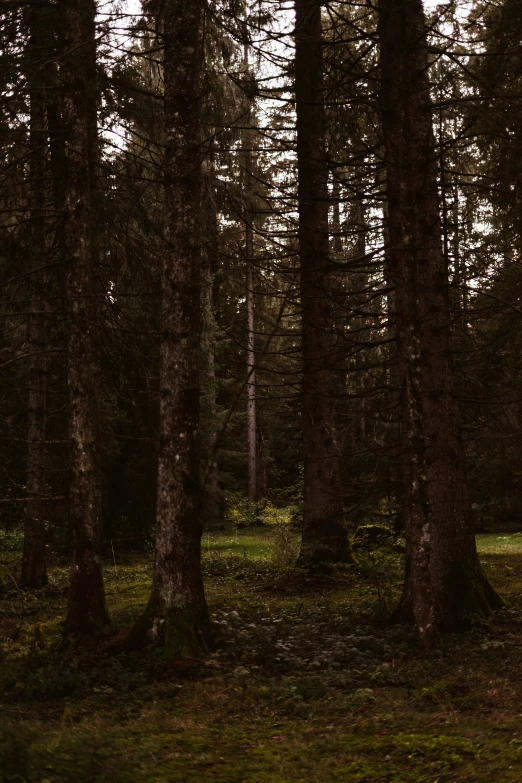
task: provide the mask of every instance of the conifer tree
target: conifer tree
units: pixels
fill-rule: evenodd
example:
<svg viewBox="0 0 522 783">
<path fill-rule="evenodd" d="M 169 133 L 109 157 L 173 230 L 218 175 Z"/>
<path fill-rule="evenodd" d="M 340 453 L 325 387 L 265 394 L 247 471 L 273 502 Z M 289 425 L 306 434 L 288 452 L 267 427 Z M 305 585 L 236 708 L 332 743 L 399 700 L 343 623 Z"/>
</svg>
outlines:
<svg viewBox="0 0 522 783">
<path fill-rule="evenodd" d="M 62 67 L 65 147 L 66 185 L 65 216 L 65 289 L 68 320 L 67 370 L 69 399 L 69 423 L 71 468 L 70 485 L 70 513 L 73 535 L 73 551 L 66 629 L 75 632 L 85 632 L 102 627 L 108 620 L 99 547 L 101 532 L 101 483 L 99 397 L 100 390 L 99 319 L 100 291 L 96 235 L 96 173 L 98 153 L 97 124 L 98 93 L 96 67 L 95 21 L 96 5 L 94 0 L 75 0 L 61 5 L 64 23 L 64 47 Z"/>
<path fill-rule="evenodd" d="M 339 477 L 339 453 L 336 436 L 333 403 L 334 379 L 332 369 L 333 351 L 330 297 L 328 293 L 329 277 L 332 271 L 329 255 L 328 204 L 328 173 L 326 161 L 321 4 L 314 0 L 296 0 L 295 53 L 295 78 L 298 184 L 300 281 L 302 332 L 304 494 L 303 501 L 303 532 L 300 557 L 300 563 L 315 564 L 350 560 L 351 556 L 348 534 L 343 517 L 343 506 Z"/>
<path fill-rule="evenodd" d="M 156 554 L 152 592 L 144 614 L 130 633 L 130 643 L 139 644 L 150 639 L 163 646 L 166 659 L 200 658 L 210 645 L 210 623 L 201 574 L 201 499 L 198 433 L 200 414 L 198 355 L 201 330 L 200 298 L 201 278 L 201 106 L 202 2 L 198 0 L 168 0 L 163 4 L 162 23 L 164 47 L 165 120 L 166 138 L 165 182 L 167 242 L 162 279 L 160 395 L 160 449 L 158 470 Z"/>
<path fill-rule="evenodd" d="M 30 98 L 30 250 L 33 272 L 30 279 L 32 296 L 27 328 L 27 340 L 30 365 L 28 399 L 28 420 L 27 489 L 28 497 L 24 530 L 24 549 L 22 562 L 21 585 L 30 588 L 39 588 L 47 583 L 47 574 L 45 554 L 45 496 L 46 379 L 46 300 L 47 264 L 45 229 L 46 190 L 45 186 L 47 134 L 46 129 L 46 103 L 45 94 L 47 65 L 46 61 L 50 56 L 50 16 L 48 8 L 33 6 L 27 10 L 28 31 L 29 35 L 28 50 Z"/>
<path fill-rule="evenodd" d="M 464 462 L 464 455 L 451 354 L 447 272 L 443 252 L 428 66 L 427 30 L 421 0 L 379 0 L 379 36 L 381 55 L 381 106 L 387 176 L 390 275 L 395 287 L 395 320 L 400 368 L 402 372 L 402 409 L 409 456 L 408 495 L 406 501 L 407 568 L 402 611 L 414 619 L 420 643 L 427 648 L 437 643 L 441 631 L 455 630 L 476 614 L 485 616 L 502 604 L 478 561 Z"/>
</svg>

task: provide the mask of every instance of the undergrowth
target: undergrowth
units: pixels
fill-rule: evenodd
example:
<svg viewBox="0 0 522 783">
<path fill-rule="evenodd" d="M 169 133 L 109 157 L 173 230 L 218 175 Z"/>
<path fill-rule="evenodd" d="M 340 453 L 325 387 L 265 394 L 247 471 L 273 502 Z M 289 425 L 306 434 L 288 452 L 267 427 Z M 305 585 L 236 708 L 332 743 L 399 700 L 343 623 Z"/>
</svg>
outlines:
<svg viewBox="0 0 522 783">
<path fill-rule="evenodd" d="M 117 552 L 105 566 L 107 593 L 113 624 L 106 636 L 63 647 L 60 622 L 64 617 L 68 571 L 57 559 L 50 567 L 50 585 L 34 594 L 17 589 L 21 543 L 13 536 L 4 550 L 0 580 L 0 783 L 53 783 L 61 781 L 176 781 L 206 783 L 279 783 L 309 781 L 456 783 L 460 781 L 519 781 L 522 758 L 521 698 L 522 694 L 522 536 L 480 536 L 478 548 L 493 583 L 503 592 L 509 604 L 486 625 L 481 622 L 465 634 L 447 638 L 444 650 L 421 656 L 409 628 L 385 623 L 400 592 L 403 563 L 401 548 L 393 537 L 371 531 L 356 539 L 357 564 L 314 577 L 294 569 L 297 534 L 289 523 L 278 520 L 264 528 L 212 534 L 203 539 L 203 565 L 209 602 L 218 637 L 218 649 L 199 665 L 189 661 L 167 666 L 152 647 L 133 654 L 109 655 L 111 641 L 137 617 L 147 599 L 152 573 L 152 556 Z"/>
</svg>

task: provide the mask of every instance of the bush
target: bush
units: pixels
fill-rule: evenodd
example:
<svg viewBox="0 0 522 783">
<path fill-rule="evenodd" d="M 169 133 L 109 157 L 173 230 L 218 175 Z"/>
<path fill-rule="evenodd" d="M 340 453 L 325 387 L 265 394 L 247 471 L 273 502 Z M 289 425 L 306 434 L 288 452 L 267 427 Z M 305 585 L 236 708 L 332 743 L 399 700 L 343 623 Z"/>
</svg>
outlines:
<svg viewBox="0 0 522 783">
<path fill-rule="evenodd" d="M 259 522 L 259 512 L 257 506 L 249 501 L 245 496 L 240 493 L 227 493 L 226 498 L 226 508 L 224 518 L 226 523 L 232 524 L 237 527 L 241 528 L 246 527 L 252 527 Z"/>
<path fill-rule="evenodd" d="M 300 548 L 300 536 L 292 528 L 290 524 L 281 523 L 275 525 L 275 534 L 273 543 L 274 545 L 272 556 L 272 561 L 277 568 L 285 570 L 293 567 L 298 557 Z"/>
</svg>

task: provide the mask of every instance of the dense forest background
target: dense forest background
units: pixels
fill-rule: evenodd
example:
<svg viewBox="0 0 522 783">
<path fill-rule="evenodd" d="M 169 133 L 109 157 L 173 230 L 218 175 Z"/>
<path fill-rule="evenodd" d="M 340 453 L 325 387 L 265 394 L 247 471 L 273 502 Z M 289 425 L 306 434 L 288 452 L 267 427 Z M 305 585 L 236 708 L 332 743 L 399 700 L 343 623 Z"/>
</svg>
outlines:
<svg viewBox="0 0 522 783">
<path fill-rule="evenodd" d="M 318 525 L 332 540 L 363 525 L 384 524 L 405 538 L 413 560 L 419 546 L 411 520 L 426 501 L 417 495 L 411 465 L 417 465 L 430 411 L 416 407 L 416 371 L 421 395 L 446 394 L 430 387 L 418 356 L 445 356 L 428 370 L 458 403 L 460 420 L 448 413 L 446 436 L 463 440 L 468 491 L 466 529 L 520 524 L 520 7 L 513 1 L 428 5 L 425 19 L 419 3 L 211 1 L 198 6 L 193 64 L 180 60 L 191 12 L 181 2 L 10 2 L 3 5 L 1 51 L 0 185 L 1 330 L 0 514 L 4 532 L 26 530 L 22 583 L 31 588 L 45 582 L 45 553 L 148 546 L 158 523 L 158 454 L 176 472 L 175 453 L 167 448 L 159 400 L 166 397 L 159 367 L 166 361 L 166 307 L 161 294 L 180 285 L 173 248 L 188 246 L 186 234 L 172 231 L 184 207 L 198 216 L 198 257 L 188 272 L 192 300 L 172 306 L 199 310 L 188 332 L 197 382 L 192 378 L 182 393 L 197 398 L 198 517 L 206 531 L 276 519 L 304 527 L 302 555 L 315 551 Z M 440 263 L 431 282 L 402 269 L 396 253 L 407 256 L 413 240 L 418 269 L 428 269 L 422 241 L 409 236 L 438 205 Z M 441 302 L 426 305 L 443 314 L 432 329 L 448 343 L 431 350 L 414 305 L 440 283 Z M 183 126 L 195 170 L 177 177 L 176 118 L 195 100 L 198 115 Z M 397 241 L 395 193 L 410 193 L 398 210 L 405 218 Z M 421 203 L 423 190 L 433 197 L 432 206 Z M 448 516 L 461 512 L 446 498 Z M 422 49 L 428 70 L 414 59 Z M 416 118 L 430 116 L 424 132 Z"/>
<path fill-rule="evenodd" d="M 0 783 L 165 783 L 459 783 L 463 781 L 519 783 L 522 752 L 522 573 L 521 316 L 522 6 L 518 0 L 354 0 L 3 0 L 0 11 Z"/>
</svg>

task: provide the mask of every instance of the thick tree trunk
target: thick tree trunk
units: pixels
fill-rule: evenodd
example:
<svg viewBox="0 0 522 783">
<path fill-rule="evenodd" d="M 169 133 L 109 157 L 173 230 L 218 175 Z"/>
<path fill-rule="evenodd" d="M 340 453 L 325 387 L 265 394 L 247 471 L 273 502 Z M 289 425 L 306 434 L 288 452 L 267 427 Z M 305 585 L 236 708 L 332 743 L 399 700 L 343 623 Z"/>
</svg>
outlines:
<svg viewBox="0 0 522 783">
<path fill-rule="evenodd" d="M 198 354 L 201 328 L 200 304 L 201 218 L 201 185 L 200 111 L 201 105 L 200 65 L 202 56 L 202 0 L 166 0 L 163 7 L 164 39 L 165 115 L 167 137 L 166 178 L 165 182 L 168 235 L 168 245 L 163 272 L 162 334 L 160 378 L 160 445 L 158 487 L 156 558 L 152 592 L 145 613 L 131 632 L 129 642 L 140 644 L 149 639 L 163 645 L 166 659 L 198 658 L 204 655 L 210 640 L 210 625 L 201 572 L 201 522 L 198 435 L 200 413 L 199 402 Z"/>
<path fill-rule="evenodd" d="M 485 615 L 502 603 L 485 576 L 478 559 L 464 467 L 464 457 L 450 351 L 447 273 L 443 251 L 429 85 L 427 35 L 421 0 L 379 0 L 379 31 L 381 50 L 381 105 L 387 173 L 391 271 L 396 289 L 395 310 L 400 373 L 404 376 L 403 420 L 410 460 L 406 514 L 407 570 L 402 610 L 413 615 L 420 643 L 427 648 L 437 642 L 440 632 L 461 627 L 473 614 Z"/>
<path fill-rule="evenodd" d="M 45 553 L 45 465 L 46 449 L 45 445 L 46 425 L 46 291 L 47 275 L 45 269 L 46 253 L 45 230 L 45 178 L 47 137 L 45 103 L 45 62 L 50 53 L 47 45 L 49 18 L 48 10 L 43 12 L 35 6 L 28 11 L 29 28 L 30 94 L 30 159 L 31 243 L 30 254 L 33 261 L 34 272 L 31 277 L 31 312 L 28 319 L 27 332 L 28 351 L 30 359 L 28 407 L 27 501 L 24 531 L 24 546 L 21 577 L 21 583 L 24 587 L 38 589 L 47 583 L 47 575 Z"/>
<path fill-rule="evenodd" d="M 64 84 L 64 127 L 66 142 L 66 190 L 65 215 L 66 269 L 65 282 L 69 322 L 68 354 L 69 427 L 71 448 L 70 511 L 73 534 L 73 553 L 66 627 L 70 631 L 86 632 L 100 628 L 108 621 L 99 548 L 101 529 L 101 502 L 99 396 L 99 292 L 97 288 L 97 277 L 94 192 L 97 151 L 97 103 L 95 25 L 95 0 L 75 0 L 62 3 L 65 32 L 65 49 L 61 74 Z"/>
<path fill-rule="evenodd" d="M 299 562 L 304 565 L 351 560 L 348 534 L 343 517 L 343 507 L 339 483 L 339 455 L 336 438 L 332 392 L 335 386 L 330 299 L 327 292 L 328 276 L 332 269 L 329 252 L 328 209 L 328 175 L 325 150 L 325 114 L 324 110 L 321 8 L 317 0 L 295 0 L 296 17 L 295 40 L 296 47 L 295 80 L 297 128 L 300 286 L 302 314 L 303 387 L 304 521 L 303 534 Z"/>
</svg>

